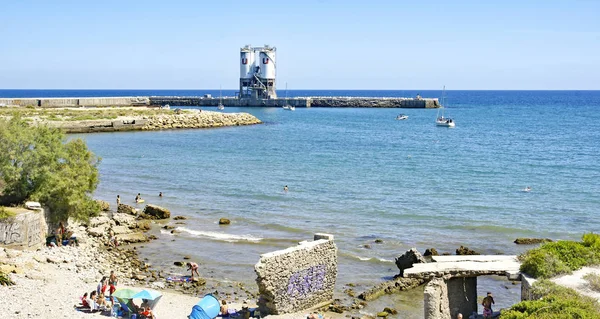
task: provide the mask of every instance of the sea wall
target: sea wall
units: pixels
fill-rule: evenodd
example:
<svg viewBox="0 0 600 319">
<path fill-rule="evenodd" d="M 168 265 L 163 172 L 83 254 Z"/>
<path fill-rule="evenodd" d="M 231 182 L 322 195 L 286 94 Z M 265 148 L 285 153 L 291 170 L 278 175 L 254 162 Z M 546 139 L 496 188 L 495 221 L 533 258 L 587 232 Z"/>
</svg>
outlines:
<svg viewBox="0 0 600 319">
<path fill-rule="evenodd" d="M 255 266 L 259 291 L 259 299 L 258 304 L 261 314 L 281 314 L 297 312 L 327 304 L 332 301 L 337 274 L 337 248 L 333 240 L 333 236 L 325 234 L 315 234 L 313 242 L 302 242 L 297 246 L 261 255 L 259 262 Z"/>
<path fill-rule="evenodd" d="M 373 98 L 351 97 L 329 97 L 325 98 L 313 97 L 311 100 L 311 107 L 344 107 L 367 108 L 439 108 L 440 106 L 438 99 L 408 98 Z"/>
<path fill-rule="evenodd" d="M 43 210 L 39 211 L 35 211 L 23 209 L 16 209 L 16 216 L 0 220 L 0 246 L 2 246 L 19 249 L 33 249 L 45 244 L 47 230 L 47 226 Z"/>
<path fill-rule="evenodd" d="M 297 107 L 343 107 L 366 108 L 439 108 L 440 104 L 437 98 L 392 98 L 370 97 L 297 97 L 288 99 L 282 98 L 253 100 L 255 99 L 240 99 L 233 97 L 225 97 L 221 99 L 212 97 L 191 97 L 181 96 L 165 97 L 96 97 L 74 98 L 29 98 L 25 99 L 5 98 L 0 98 L 0 106 L 28 106 L 51 107 L 98 107 L 121 106 L 196 106 L 217 107 L 220 101 L 226 107 L 281 107 L 285 105 L 291 105 Z"/>
</svg>

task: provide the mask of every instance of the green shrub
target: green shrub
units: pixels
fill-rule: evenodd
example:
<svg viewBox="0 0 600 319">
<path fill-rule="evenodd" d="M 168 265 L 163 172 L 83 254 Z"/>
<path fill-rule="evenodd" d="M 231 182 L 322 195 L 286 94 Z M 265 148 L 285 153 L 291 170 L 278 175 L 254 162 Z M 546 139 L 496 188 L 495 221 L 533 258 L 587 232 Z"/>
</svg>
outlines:
<svg viewBox="0 0 600 319">
<path fill-rule="evenodd" d="M 592 233 L 587 233 L 589 234 L 584 234 L 582 239 L 583 243 L 584 246 L 593 248 L 598 249 L 600 250 L 600 235 Z"/>
<path fill-rule="evenodd" d="M 586 274 L 583 278 L 584 279 L 589 283 L 591 289 L 597 292 L 600 292 L 600 275 L 592 273 L 588 273 L 590 274 Z"/>
<path fill-rule="evenodd" d="M 536 278 L 550 278 L 562 274 L 570 273 L 574 270 L 580 269 L 581 267 L 600 263 L 600 239 L 598 235 L 590 234 L 583 235 L 583 242 L 566 241 L 562 241 L 546 243 L 537 248 L 530 250 L 518 257 L 522 263 L 521 271 L 530 275 Z"/>
<path fill-rule="evenodd" d="M 514 305 L 508 310 L 501 313 L 500 319 L 552 319 L 575 318 L 587 319 L 600 318 L 599 305 L 595 299 L 579 295 L 577 292 L 572 289 L 559 286 L 547 280 L 540 280 L 533 285 L 532 290 L 532 294 L 542 296 L 540 300 L 523 301 Z"/>
<path fill-rule="evenodd" d="M 14 217 L 17 214 L 13 213 L 15 212 L 9 211 L 4 207 L 0 207 L 0 220 L 1 220 Z"/>
<path fill-rule="evenodd" d="M 14 283 L 8 276 L 8 275 L 1 272 L 0 273 L 0 285 L 6 286 L 10 286 L 15 284 Z"/>
</svg>

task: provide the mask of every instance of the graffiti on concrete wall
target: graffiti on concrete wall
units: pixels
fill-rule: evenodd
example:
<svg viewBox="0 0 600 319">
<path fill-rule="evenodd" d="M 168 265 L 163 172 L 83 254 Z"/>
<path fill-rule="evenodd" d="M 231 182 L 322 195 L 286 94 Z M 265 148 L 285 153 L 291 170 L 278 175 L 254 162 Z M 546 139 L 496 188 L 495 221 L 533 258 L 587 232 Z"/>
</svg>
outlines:
<svg viewBox="0 0 600 319">
<path fill-rule="evenodd" d="M 326 271 L 325 265 L 318 265 L 297 272 L 293 274 L 289 279 L 287 289 L 287 293 L 289 297 L 300 298 L 305 297 L 310 293 L 322 290 L 324 284 Z"/>
<path fill-rule="evenodd" d="M 40 222 L 41 221 L 37 218 L 32 218 L 28 221 L 27 232 L 27 243 L 29 247 L 38 244 L 42 241 L 42 236 L 41 231 L 42 233 Z"/>
<path fill-rule="evenodd" d="M 14 222 L 4 222 L 0 223 L 0 243 L 8 245 L 9 244 L 22 242 L 22 233 L 21 228 L 22 224 L 16 221 Z"/>
</svg>

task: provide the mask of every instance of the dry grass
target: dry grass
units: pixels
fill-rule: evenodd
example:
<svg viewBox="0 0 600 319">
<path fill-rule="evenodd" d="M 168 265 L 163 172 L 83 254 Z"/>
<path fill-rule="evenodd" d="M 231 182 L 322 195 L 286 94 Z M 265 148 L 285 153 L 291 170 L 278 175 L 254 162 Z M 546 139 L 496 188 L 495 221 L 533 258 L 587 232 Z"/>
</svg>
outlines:
<svg viewBox="0 0 600 319">
<path fill-rule="evenodd" d="M 593 273 L 588 273 L 582 278 L 589 282 L 588 283 L 591 289 L 597 292 L 600 292 L 600 275 Z"/>
</svg>

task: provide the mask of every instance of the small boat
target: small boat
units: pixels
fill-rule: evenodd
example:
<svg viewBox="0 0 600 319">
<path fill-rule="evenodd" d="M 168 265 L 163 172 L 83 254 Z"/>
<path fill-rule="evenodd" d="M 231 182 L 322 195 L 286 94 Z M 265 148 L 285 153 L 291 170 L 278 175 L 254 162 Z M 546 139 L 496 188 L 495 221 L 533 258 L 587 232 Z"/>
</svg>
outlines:
<svg viewBox="0 0 600 319">
<path fill-rule="evenodd" d="M 285 105 L 283 107 L 284 110 L 295 111 L 295 106 L 289 105 L 287 95 L 287 82 L 286 84 L 286 88 L 285 101 Z"/>
<path fill-rule="evenodd" d="M 220 88 L 220 94 L 219 103 L 217 109 L 219 110 L 223 110 L 224 108 L 224 106 L 222 102 L 222 94 L 221 85 Z"/>
<path fill-rule="evenodd" d="M 453 119 L 444 116 L 445 102 L 445 87 L 444 85 L 442 96 L 442 104 L 438 110 L 438 113 L 436 117 L 436 126 L 453 128 L 454 126 L 455 128 L 455 123 Z M 441 116 L 440 113 L 440 108 L 441 110 Z"/>
<path fill-rule="evenodd" d="M 396 118 L 396 120 L 404 120 L 408 119 L 408 116 L 404 114 L 399 114 Z"/>
</svg>

